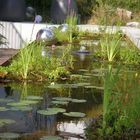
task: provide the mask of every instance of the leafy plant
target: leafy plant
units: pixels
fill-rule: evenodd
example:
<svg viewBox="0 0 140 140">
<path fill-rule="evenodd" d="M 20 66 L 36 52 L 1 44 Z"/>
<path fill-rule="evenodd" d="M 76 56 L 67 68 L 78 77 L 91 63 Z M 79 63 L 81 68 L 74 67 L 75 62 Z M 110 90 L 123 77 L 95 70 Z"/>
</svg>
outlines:
<svg viewBox="0 0 140 140">
<path fill-rule="evenodd" d="M 106 34 L 102 37 L 104 38 L 101 38 L 100 42 L 101 48 L 101 52 L 103 56 L 107 57 L 108 61 L 112 62 L 120 53 L 120 44 L 122 37 L 119 32 L 114 33 L 116 34 L 110 34 L 112 35 L 108 34 L 110 35 Z"/>
</svg>

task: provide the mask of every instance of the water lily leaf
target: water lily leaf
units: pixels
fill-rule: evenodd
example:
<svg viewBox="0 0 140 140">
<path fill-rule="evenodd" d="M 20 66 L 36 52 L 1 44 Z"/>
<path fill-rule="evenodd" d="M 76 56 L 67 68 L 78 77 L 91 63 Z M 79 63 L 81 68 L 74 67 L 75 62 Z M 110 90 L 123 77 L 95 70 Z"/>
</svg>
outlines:
<svg viewBox="0 0 140 140">
<path fill-rule="evenodd" d="M 92 86 L 85 86 L 85 88 L 90 88 L 95 89 L 104 90 L 104 87 Z"/>
<path fill-rule="evenodd" d="M 24 103 L 29 105 L 34 104 L 36 104 L 40 101 L 36 100 L 22 100 L 19 102 Z"/>
<path fill-rule="evenodd" d="M 88 70 L 86 69 L 80 69 L 77 71 L 82 72 L 88 72 Z"/>
<path fill-rule="evenodd" d="M 58 89 L 63 87 L 63 84 L 55 84 L 53 85 L 49 85 L 48 88 L 51 88 Z"/>
<path fill-rule="evenodd" d="M 0 127 L 3 127 L 4 125 L 4 124 L 0 122 Z"/>
<path fill-rule="evenodd" d="M 47 108 L 48 111 L 55 111 L 59 113 L 59 112 L 62 113 L 66 112 L 66 109 L 60 108 Z"/>
<path fill-rule="evenodd" d="M 73 79 L 78 79 L 82 78 L 82 75 L 78 74 L 73 74 L 69 76 Z"/>
<path fill-rule="evenodd" d="M 61 137 L 57 136 L 45 136 L 41 138 L 39 139 L 41 140 L 63 140 Z"/>
<path fill-rule="evenodd" d="M 85 113 L 77 112 L 70 112 L 68 113 L 62 113 L 65 115 L 71 117 L 85 117 Z"/>
<path fill-rule="evenodd" d="M 89 86 L 91 84 L 89 83 L 77 83 L 77 86 Z"/>
<path fill-rule="evenodd" d="M 0 111 L 8 111 L 9 109 L 5 107 L 0 107 Z"/>
<path fill-rule="evenodd" d="M 60 105 L 66 105 L 70 102 L 66 101 L 52 101 L 53 104 Z"/>
<path fill-rule="evenodd" d="M 4 125 L 9 124 L 15 123 L 15 120 L 9 119 L 0 119 L 0 124 Z"/>
<path fill-rule="evenodd" d="M 13 102 L 15 100 L 10 99 L 0 98 L 0 103 L 4 103 Z"/>
<path fill-rule="evenodd" d="M 10 110 L 15 111 L 31 111 L 32 109 L 32 107 L 26 106 L 14 106 L 16 107 L 11 107 Z"/>
<path fill-rule="evenodd" d="M 43 97 L 39 96 L 35 96 L 34 95 L 30 96 L 27 96 L 26 99 L 31 100 L 43 100 Z"/>
<path fill-rule="evenodd" d="M 13 102 L 11 103 L 6 104 L 9 106 L 24 106 L 28 105 L 28 103 L 22 102 Z"/>
<path fill-rule="evenodd" d="M 54 110 L 38 110 L 37 113 L 43 115 L 47 116 L 52 115 L 56 115 L 58 112 Z"/>
<path fill-rule="evenodd" d="M 65 97 L 54 97 L 51 99 L 61 101 L 71 101 L 72 99 L 73 98 Z"/>
<path fill-rule="evenodd" d="M 80 99 L 72 99 L 71 101 L 74 103 L 85 103 L 87 101 L 83 99 L 78 100 Z"/>
<path fill-rule="evenodd" d="M 19 138 L 21 136 L 19 134 L 15 133 L 6 132 L 4 133 L 0 133 L 0 138 L 5 139 L 12 139 Z"/>
</svg>

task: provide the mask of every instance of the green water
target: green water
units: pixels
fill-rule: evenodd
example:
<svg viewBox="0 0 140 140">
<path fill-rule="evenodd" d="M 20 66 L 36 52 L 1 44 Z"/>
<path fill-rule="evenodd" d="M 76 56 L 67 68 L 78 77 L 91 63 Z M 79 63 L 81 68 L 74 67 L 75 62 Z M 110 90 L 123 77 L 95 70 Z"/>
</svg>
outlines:
<svg viewBox="0 0 140 140">
<path fill-rule="evenodd" d="M 52 136 L 56 135 L 60 136 L 64 139 L 73 140 L 79 140 L 87 139 L 84 133 L 84 129 L 89 125 L 93 118 L 95 118 L 103 114 L 104 110 L 102 109 L 107 109 L 107 103 L 105 103 L 104 87 L 105 75 L 108 70 L 108 64 L 95 60 L 93 56 L 94 49 L 86 47 L 91 53 L 81 54 L 83 53 L 78 54 L 74 51 L 78 48 L 72 51 L 74 58 L 74 69 L 72 77 L 72 81 L 55 82 L 47 83 L 15 83 L 1 84 L 0 89 L 0 107 L 4 107 L 9 110 L 4 110 L 0 111 L 0 119 L 10 119 L 16 121 L 13 123 L 0 123 L 0 134 L 6 132 L 17 133 L 21 136 L 15 139 L 24 140 L 38 140 L 44 136 L 50 135 Z M 122 99 L 126 111 L 131 110 L 126 114 L 132 117 L 136 122 L 134 123 L 139 123 L 140 110 L 135 108 L 140 105 L 140 85 L 140 72 L 138 68 L 129 66 L 119 66 L 118 78 L 115 85 L 116 86 L 112 88 L 114 93 L 119 93 L 119 98 L 117 98 L 122 104 Z M 66 116 L 61 113 L 54 115 L 45 116 L 36 112 L 39 110 L 43 110 L 49 107 L 60 107 L 67 110 L 65 112 L 76 112 L 85 113 L 85 117 L 72 117 Z M 8 103 L 15 102 L 20 102 L 24 100 L 37 100 L 37 102 L 26 106 L 31 108 L 21 108 L 17 108 L 18 105 L 12 106 Z M 54 97 L 67 97 L 71 99 L 76 99 L 75 102 L 69 101 L 63 105 L 62 102 L 64 101 L 58 101 L 62 104 L 54 104 L 53 105 Z M 118 69 L 118 65 L 112 65 L 112 77 Z M 35 98 L 40 97 L 40 99 L 29 99 L 31 96 Z M 112 98 L 112 102 L 117 99 Z M 82 103 L 82 100 L 87 101 Z"/>
</svg>

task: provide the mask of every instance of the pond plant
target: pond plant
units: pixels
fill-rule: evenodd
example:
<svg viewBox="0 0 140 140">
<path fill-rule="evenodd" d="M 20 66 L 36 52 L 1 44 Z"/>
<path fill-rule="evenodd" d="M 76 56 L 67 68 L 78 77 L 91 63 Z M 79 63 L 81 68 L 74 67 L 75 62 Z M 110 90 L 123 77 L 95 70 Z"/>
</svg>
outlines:
<svg viewBox="0 0 140 140">
<path fill-rule="evenodd" d="M 137 88 L 136 90 L 131 91 L 133 90 L 136 83 L 132 80 L 128 85 L 130 84 L 129 91 L 127 91 L 127 85 L 123 85 L 126 87 L 124 91 L 119 89 L 123 89 L 124 88 L 120 88 L 122 79 L 119 75 L 121 69 L 119 68 L 115 71 L 114 72 L 111 65 L 109 65 L 104 78 L 104 88 L 103 107 L 103 115 L 99 116 L 98 118 L 94 119 L 92 124 L 89 125 L 86 130 L 87 134 L 87 138 L 92 140 L 93 139 L 132 139 L 136 138 L 139 134 L 139 126 L 138 128 L 140 111 L 138 108 L 140 101 L 138 96 L 138 92 L 139 88 Z M 132 84 L 132 82 L 134 82 L 134 84 Z M 130 81 L 129 77 L 127 80 L 129 79 Z"/>
<path fill-rule="evenodd" d="M 9 80 L 10 79 L 25 80 L 29 80 L 36 79 L 39 81 L 50 79 L 55 81 L 56 79 L 65 78 L 69 75 L 69 70 L 72 69 L 73 65 L 73 58 L 70 54 L 71 47 L 65 47 L 59 57 L 57 57 L 52 53 L 50 48 L 46 48 L 46 55 L 44 56 L 42 56 L 42 52 L 43 44 L 39 42 L 39 43 L 34 42 L 32 43 L 27 45 L 22 49 L 20 51 L 16 57 L 9 66 L 5 67 L 6 68 L 1 68 L 1 73 L 2 71 L 4 75 L 2 76 L 7 76 Z"/>
</svg>

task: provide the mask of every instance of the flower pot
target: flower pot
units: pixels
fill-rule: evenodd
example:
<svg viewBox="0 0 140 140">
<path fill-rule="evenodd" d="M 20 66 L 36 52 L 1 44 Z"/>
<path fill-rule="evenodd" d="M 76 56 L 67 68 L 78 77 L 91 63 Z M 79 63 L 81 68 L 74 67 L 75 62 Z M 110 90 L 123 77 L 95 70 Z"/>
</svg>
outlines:
<svg viewBox="0 0 140 140">
<path fill-rule="evenodd" d="M 26 9 L 25 2 L 24 0 L 0 0 L 0 20 L 3 21 L 23 21 L 25 17 L 25 13 Z"/>
<path fill-rule="evenodd" d="M 72 14 L 70 13 L 77 14 L 77 5 L 75 0 L 52 0 L 51 11 L 51 18 L 53 23 L 64 23 L 68 15 Z"/>
</svg>

